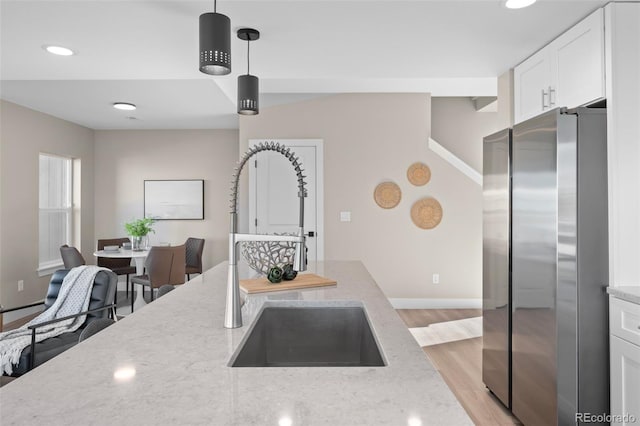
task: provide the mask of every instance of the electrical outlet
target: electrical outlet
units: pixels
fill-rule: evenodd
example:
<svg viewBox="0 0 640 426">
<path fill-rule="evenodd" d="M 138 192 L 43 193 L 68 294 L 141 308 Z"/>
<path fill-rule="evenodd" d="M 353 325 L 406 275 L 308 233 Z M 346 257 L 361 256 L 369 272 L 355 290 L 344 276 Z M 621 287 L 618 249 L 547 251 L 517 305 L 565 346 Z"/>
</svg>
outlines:
<svg viewBox="0 0 640 426">
<path fill-rule="evenodd" d="M 351 212 L 349 211 L 342 211 L 344 212 L 340 212 L 340 221 L 343 222 L 350 222 L 351 220 Z"/>
<path fill-rule="evenodd" d="M 439 273 L 438 275 L 437 273 L 432 275 L 432 280 L 433 284 L 439 284 Z"/>
<path fill-rule="evenodd" d="M 18 283 L 18 291 L 20 292 L 24 290 L 24 280 L 19 280 Z"/>
</svg>

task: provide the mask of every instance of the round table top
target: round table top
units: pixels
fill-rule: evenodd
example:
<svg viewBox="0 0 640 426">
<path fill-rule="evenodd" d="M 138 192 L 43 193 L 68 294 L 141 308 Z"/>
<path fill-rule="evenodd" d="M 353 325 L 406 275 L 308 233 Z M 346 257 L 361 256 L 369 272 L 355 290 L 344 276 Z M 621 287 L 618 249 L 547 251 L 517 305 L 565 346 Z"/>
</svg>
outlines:
<svg viewBox="0 0 640 426">
<path fill-rule="evenodd" d="M 138 251 L 126 250 L 121 248 L 117 251 L 110 251 L 100 250 L 93 253 L 95 257 L 120 258 L 139 258 L 148 256 L 149 250 L 142 250 Z"/>
</svg>

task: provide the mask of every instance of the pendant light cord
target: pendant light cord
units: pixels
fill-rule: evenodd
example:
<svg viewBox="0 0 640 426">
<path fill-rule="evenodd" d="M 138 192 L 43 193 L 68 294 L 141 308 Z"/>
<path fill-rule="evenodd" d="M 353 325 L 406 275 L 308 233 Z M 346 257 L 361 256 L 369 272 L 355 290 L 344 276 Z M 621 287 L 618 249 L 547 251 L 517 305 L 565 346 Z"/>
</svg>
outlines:
<svg viewBox="0 0 640 426">
<path fill-rule="evenodd" d="M 217 13 L 217 0 L 214 0 L 214 13 Z"/>
<path fill-rule="evenodd" d="M 250 38 L 248 38 L 247 41 L 247 75 L 250 75 Z"/>
</svg>

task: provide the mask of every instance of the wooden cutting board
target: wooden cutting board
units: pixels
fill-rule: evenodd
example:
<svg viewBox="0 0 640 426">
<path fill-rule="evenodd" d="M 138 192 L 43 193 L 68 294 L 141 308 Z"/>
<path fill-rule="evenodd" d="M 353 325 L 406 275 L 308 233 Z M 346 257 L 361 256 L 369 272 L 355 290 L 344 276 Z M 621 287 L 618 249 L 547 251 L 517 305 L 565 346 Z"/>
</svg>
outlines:
<svg viewBox="0 0 640 426">
<path fill-rule="evenodd" d="M 254 293 L 280 291 L 287 290 L 311 288 L 316 287 L 337 285 L 337 281 L 314 274 L 308 273 L 310 274 L 299 274 L 294 280 L 288 281 L 283 281 L 275 284 L 268 281 L 266 277 L 255 279 L 250 279 L 240 280 L 240 288 L 245 292 L 249 294 Z"/>
</svg>

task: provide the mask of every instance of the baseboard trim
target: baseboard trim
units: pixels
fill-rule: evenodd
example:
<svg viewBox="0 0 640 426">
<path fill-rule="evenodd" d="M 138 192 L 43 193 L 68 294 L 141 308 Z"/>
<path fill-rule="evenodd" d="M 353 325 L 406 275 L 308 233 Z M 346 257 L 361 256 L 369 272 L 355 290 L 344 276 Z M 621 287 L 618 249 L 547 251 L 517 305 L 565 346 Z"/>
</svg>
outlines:
<svg viewBox="0 0 640 426">
<path fill-rule="evenodd" d="M 8 324 L 33 314 L 38 313 L 43 311 L 43 305 L 39 305 L 34 307 L 28 308 L 2 314 L 2 320 L 4 327 Z"/>
<path fill-rule="evenodd" d="M 420 298 L 388 298 L 389 301 L 394 309 L 482 309 L 482 299 L 469 298 L 453 299 L 442 299 Z"/>
</svg>

